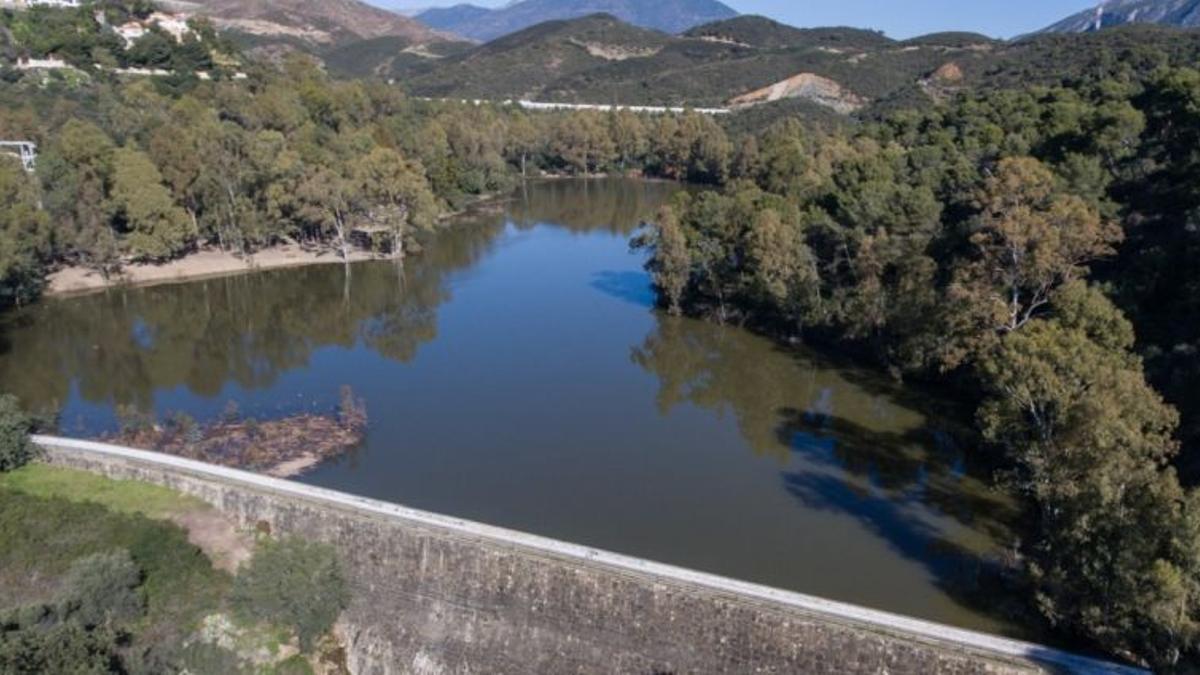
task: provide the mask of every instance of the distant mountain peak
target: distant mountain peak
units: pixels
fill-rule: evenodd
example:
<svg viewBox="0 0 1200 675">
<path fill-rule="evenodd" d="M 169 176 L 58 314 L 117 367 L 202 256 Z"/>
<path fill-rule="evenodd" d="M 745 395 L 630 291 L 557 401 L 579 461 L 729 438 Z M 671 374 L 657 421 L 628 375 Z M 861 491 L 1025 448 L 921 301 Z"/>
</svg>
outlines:
<svg viewBox="0 0 1200 675">
<path fill-rule="evenodd" d="M 488 41 L 550 20 L 567 20 L 599 13 L 610 14 L 633 25 L 672 34 L 680 33 L 696 26 L 737 16 L 737 12 L 718 0 L 549 0 L 521 0 L 493 10 L 467 4 L 428 10 L 416 15 L 417 19 L 434 29 L 481 41 Z"/>
<path fill-rule="evenodd" d="M 1080 12 L 1046 28 L 1041 32 L 1092 32 L 1106 28 L 1136 23 L 1166 25 L 1187 28 L 1200 27 L 1200 0 L 1109 0 L 1098 3 L 1095 7 Z"/>
</svg>

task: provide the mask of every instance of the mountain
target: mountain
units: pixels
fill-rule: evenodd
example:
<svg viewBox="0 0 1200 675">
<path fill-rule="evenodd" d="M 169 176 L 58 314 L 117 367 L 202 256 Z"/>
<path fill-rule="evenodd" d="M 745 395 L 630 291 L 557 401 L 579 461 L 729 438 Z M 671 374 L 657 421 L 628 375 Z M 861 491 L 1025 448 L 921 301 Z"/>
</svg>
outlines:
<svg viewBox="0 0 1200 675">
<path fill-rule="evenodd" d="M 274 40 L 313 45 L 330 45 L 390 36 L 403 38 L 411 43 L 439 42 L 448 39 L 420 22 L 367 4 L 358 0 L 167 0 L 163 5 L 170 9 L 208 16 L 221 30 L 245 36 L 248 43 L 257 44 Z"/>
<path fill-rule="evenodd" d="M 432 28 L 449 33 L 466 36 L 464 31 L 471 23 L 483 20 L 485 16 L 489 15 L 495 10 L 470 4 L 459 4 L 449 7 L 435 7 L 417 13 L 413 15 L 417 20 Z"/>
<path fill-rule="evenodd" d="M 778 48 L 807 48 L 824 47 L 832 49 L 872 49 L 894 43 L 880 32 L 862 29 L 841 27 L 827 28 L 798 28 L 777 22 L 766 17 L 754 15 L 743 15 L 731 19 L 712 22 L 696 27 L 683 34 L 687 37 L 750 47 L 773 49 Z"/>
<path fill-rule="evenodd" d="M 493 10 L 470 5 L 461 5 L 445 9 L 432 9 L 416 15 L 417 19 L 438 30 L 480 41 L 489 41 L 547 21 L 568 20 L 599 13 L 609 14 L 633 25 L 673 34 L 682 32 L 695 26 L 737 16 L 738 12 L 717 0 L 524 0 Z"/>
<path fill-rule="evenodd" d="M 535 98 L 557 81 L 601 69 L 608 64 L 629 59 L 645 58 L 659 52 L 673 39 L 669 36 L 625 23 L 610 15 L 599 14 L 566 21 L 548 21 L 503 37 L 461 53 L 443 58 L 424 74 L 410 70 L 393 71 L 392 76 L 403 80 L 406 87 L 416 94 L 429 97 L 502 99 L 517 98 Z"/>
<path fill-rule="evenodd" d="M 1090 32 L 1110 27 L 1136 23 L 1155 24 L 1189 28 L 1200 27 L 1200 0 L 1111 0 L 1100 3 L 1096 8 L 1080 12 L 1042 30 L 1042 32 L 1060 33 L 1065 32 Z"/>
<path fill-rule="evenodd" d="M 397 80 L 413 95 L 435 98 L 507 100 L 519 98 L 558 102 L 749 107 L 781 101 L 802 101 L 840 115 L 856 112 L 907 88 L 917 89 L 921 81 L 954 58 L 967 62 L 983 59 L 992 46 L 987 43 L 914 45 L 896 42 L 879 33 L 849 28 L 797 29 L 760 17 L 740 17 L 701 26 L 676 36 L 627 24 L 612 15 L 602 14 L 569 20 L 547 22 L 435 61 L 395 60 L 385 73 L 376 68 L 367 71 Z"/>
</svg>

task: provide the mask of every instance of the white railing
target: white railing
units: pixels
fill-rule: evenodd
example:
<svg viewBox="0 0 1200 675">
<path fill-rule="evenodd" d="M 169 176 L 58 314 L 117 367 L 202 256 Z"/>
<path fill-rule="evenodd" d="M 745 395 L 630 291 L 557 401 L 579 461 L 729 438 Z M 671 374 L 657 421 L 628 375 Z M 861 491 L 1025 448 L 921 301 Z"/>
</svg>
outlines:
<svg viewBox="0 0 1200 675">
<path fill-rule="evenodd" d="M 655 106 L 612 104 L 579 104 L 506 99 L 500 101 L 484 99 L 455 99 L 416 97 L 422 101 L 461 103 L 469 105 L 510 105 L 533 111 L 577 111 L 588 110 L 604 112 L 623 111 L 645 114 L 681 114 L 689 112 L 713 116 L 732 114 L 732 109 L 722 108 L 698 108 L 678 106 Z"/>
</svg>

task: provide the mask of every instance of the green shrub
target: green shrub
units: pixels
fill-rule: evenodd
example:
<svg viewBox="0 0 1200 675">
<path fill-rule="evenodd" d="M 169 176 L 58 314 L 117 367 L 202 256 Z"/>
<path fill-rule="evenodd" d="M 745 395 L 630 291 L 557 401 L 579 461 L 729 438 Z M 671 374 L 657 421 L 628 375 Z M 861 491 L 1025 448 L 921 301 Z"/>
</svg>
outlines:
<svg viewBox="0 0 1200 675">
<path fill-rule="evenodd" d="M 126 550 L 120 549 L 112 552 L 92 555 L 80 559 L 73 563 L 66 576 L 55 606 L 63 619 L 73 621 L 87 628 L 129 622 L 145 614 L 145 600 L 139 589 L 143 575 Z"/>
<path fill-rule="evenodd" d="M 252 559 L 240 572 L 234 583 L 233 600 L 235 610 L 245 619 L 264 622 L 296 631 L 304 650 L 310 650 L 315 640 L 329 631 L 349 599 L 347 583 L 342 575 L 335 550 L 330 546 L 307 542 L 294 537 L 282 540 L 263 542 Z"/>
<path fill-rule="evenodd" d="M 76 624 L 67 623 L 50 626 L 0 626 L 0 673 L 7 675 L 37 675 L 45 673 L 68 673 L 72 675 L 104 675 L 123 671 L 118 656 L 120 634 L 106 628 L 88 631 Z"/>
<path fill-rule="evenodd" d="M 16 397 L 4 394 L 0 399 L 0 472 L 8 472 L 22 467 L 36 456 L 36 448 L 28 438 L 33 426 L 32 419 L 20 407 Z"/>
<path fill-rule="evenodd" d="M 271 667 L 266 672 L 267 675 L 314 675 L 312 667 L 307 659 L 300 655 L 295 655 L 286 660 Z"/>
<path fill-rule="evenodd" d="M 196 643 L 188 646 L 182 650 L 179 659 L 179 665 L 187 672 L 202 675 L 211 674 L 234 675 L 240 675 L 251 672 L 242 661 L 237 654 L 230 650 L 221 646 L 208 643 Z"/>
</svg>

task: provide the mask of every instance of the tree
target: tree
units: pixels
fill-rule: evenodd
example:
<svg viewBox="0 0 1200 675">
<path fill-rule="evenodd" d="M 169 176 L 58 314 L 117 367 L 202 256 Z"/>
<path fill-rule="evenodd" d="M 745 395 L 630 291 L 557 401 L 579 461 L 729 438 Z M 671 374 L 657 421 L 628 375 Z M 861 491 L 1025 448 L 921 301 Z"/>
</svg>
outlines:
<svg viewBox="0 0 1200 675">
<path fill-rule="evenodd" d="M 1058 288 L 1087 274 L 1089 262 L 1114 253 L 1114 245 L 1124 237 L 1119 227 L 1102 219 L 1096 209 L 1076 196 L 1060 193 L 1055 176 L 1035 158 L 1003 159 L 978 195 L 980 210 L 975 233 L 969 238 L 977 257 L 957 270 L 949 292 L 950 305 L 961 309 L 955 317 L 957 338 L 967 343 L 966 352 L 976 351 L 997 335 L 1017 331 L 1044 311 Z"/>
<path fill-rule="evenodd" d="M 133 148 L 120 148 L 114 155 L 112 199 L 118 217 L 125 225 L 129 250 L 135 258 L 146 260 L 163 260 L 179 255 L 190 243 L 190 221 L 186 213 L 175 204 L 169 190 L 164 186 L 161 174 L 146 154 Z"/>
<path fill-rule="evenodd" d="M 506 154 L 513 158 L 518 158 L 522 177 L 526 178 L 528 174 L 528 160 L 530 156 L 539 153 L 545 144 L 541 133 L 529 115 L 518 113 L 511 118 L 508 125 Z"/>
<path fill-rule="evenodd" d="M 118 239 L 111 217 L 113 207 L 109 200 L 109 193 L 115 144 L 105 132 L 92 123 L 71 119 L 64 124 L 61 131 L 39 162 L 38 175 L 43 182 L 44 205 L 54 224 L 56 253 L 69 259 L 76 259 L 98 270 L 106 277 L 119 267 Z"/>
<path fill-rule="evenodd" d="M 386 148 L 375 148 L 366 157 L 354 163 L 354 178 L 358 183 L 355 189 L 361 192 L 369 203 L 369 220 L 389 231 L 392 255 L 398 259 L 404 257 L 404 240 L 411 229 L 430 230 L 436 221 L 437 204 L 420 165 L 407 160 L 396 151 Z"/>
<path fill-rule="evenodd" d="M 50 256 L 50 224 L 46 213 L 39 208 L 38 190 L 27 174 L 14 162 L 0 161 L 0 308 L 27 303 L 39 294 L 43 283 L 43 264 Z"/>
<path fill-rule="evenodd" d="M 615 152 L 615 147 L 609 134 L 605 119 L 601 114 L 593 111 L 579 111 L 560 117 L 551 142 L 551 151 L 577 172 L 587 175 L 597 168 L 611 161 Z"/>
<path fill-rule="evenodd" d="M 152 28 L 148 32 L 133 43 L 126 52 L 125 57 L 130 65 L 139 67 L 165 69 L 171 67 L 176 46 L 174 38 L 160 29 Z"/>
<path fill-rule="evenodd" d="M 31 418 L 23 412 L 16 397 L 9 395 L 0 395 L 0 473 L 16 470 L 35 458 L 37 449 L 28 437 L 34 427 Z"/>
<path fill-rule="evenodd" d="M 1173 437 L 1179 417 L 1145 381 L 1139 361 L 1117 346 L 1125 341 L 1123 327 L 1112 332 L 1108 319 L 1096 324 L 1080 317 L 1109 317 L 1112 311 L 1095 311 L 1095 297 L 1090 312 L 1076 307 L 1066 319 L 1034 319 L 1018 331 L 1007 334 L 981 364 L 981 375 L 990 395 L 981 408 L 978 417 L 986 439 L 1005 449 L 1015 465 L 1012 481 L 1036 505 L 1036 525 L 1032 542 L 1025 547 L 1037 607 L 1052 623 L 1160 668 L 1173 665 L 1200 641 L 1200 544 L 1195 521 L 1196 495 L 1187 496 L 1166 464 L 1178 449 Z M 1098 342 L 1090 334 L 1116 338 Z"/>
<path fill-rule="evenodd" d="M 638 115 L 628 110 L 621 109 L 611 112 L 609 118 L 609 132 L 613 142 L 617 161 L 621 170 L 626 171 L 631 165 L 635 165 L 643 161 L 649 147 L 649 140 L 647 136 L 646 126 Z"/>
<path fill-rule="evenodd" d="M 115 672 L 121 672 L 119 654 L 119 636 L 113 631 L 106 629 L 88 631 L 75 624 L 60 624 L 47 628 L 15 625 L 0 625 L 0 672 L 22 675 L 33 675 L 41 673 L 71 673 L 75 675 L 110 675 Z"/>
<path fill-rule="evenodd" d="M 138 589 L 142 583 L 142 573 L 125 549 L 119 549 L 111 552 L 92 555 L 79 559 L 73 563 L 64 579 L 56 600 L 57 613 L 61 619 L 75 622 L 88 629 L 109 625 L 126 623 L 142 616 L 145 611 L 145 600 Z"/>
<path fill-rule="evenodd" d="M 323 165 L 306 170 L 296 190 L 296 196 L 299 202 L 301 216 L 322 233 L 332 232 L 334 246 L 346 264 L 350 263 L 351 245 L 350 232 L 355 218 L 365 210 L 365 203 L 361 185 L 337 170 Z"/>
<path fill-rule="evenodd" d="M 682 300 L 691 278 L 692 262 L 686 234 L 681 225 L 675 209 L 669 205 L 661 208 L 654 223 L 648 226 L 649 230 L 633 241 L 636 248 L 644 248 L 650 250 L 650 259 L 646 265 L 653 277 L 654 283 L 665 298 L 671 314 L 680 314 L 682 310 Z"/>
<path fill-rule="evenodd" d="M 767 208 L 758 212 L 751 230 L 748 253 L 758 286 L 768 302 L 780 307 L 785 315 L 797 317 L 820 313 L 820 277 L 816 259 L 805 240 L 803 228 L 797 218 L 786 219 L 775 209 Z"/>
<path fill-rule="evenodd" d="M 199 216 L 207 207 L 204 178 L 212 160 L 211 145 L 220 133 L 216 113 L 195 98 L 183 97 L 172 108 L 168 122 L 156 129 L 149 140 L 147 151 L 163 176 L 164 182 L 171 190 L 175 199 L 187 212 L 192 225 L 191 236 L 200 238 Z"/>
<path fill-rule="evenodd" d="M 239 573 L 235 580 L 232 597 L 235 609 L 245 618 L 295 630 L 303 649 L 310 649 L 316 640 L 330 630 L 349 600 L 349 591 L 334 549 L 327 545 L 312 543 L 296 538 L 262 542 L 253 558 Z"/>
</svg>

